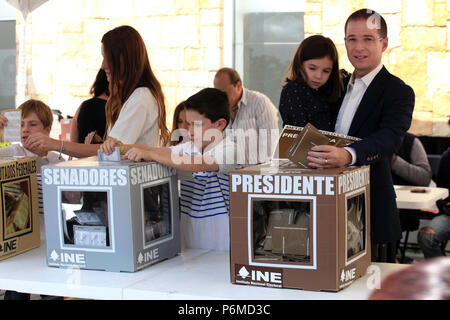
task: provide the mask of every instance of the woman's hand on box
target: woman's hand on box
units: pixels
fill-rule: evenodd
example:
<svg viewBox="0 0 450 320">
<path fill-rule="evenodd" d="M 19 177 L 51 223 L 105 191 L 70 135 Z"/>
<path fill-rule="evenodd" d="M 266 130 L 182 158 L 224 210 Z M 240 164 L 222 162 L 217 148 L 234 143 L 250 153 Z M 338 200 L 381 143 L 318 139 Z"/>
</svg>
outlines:
<svg viewBox="0 0 450 320">
<path fill-rule="evenodd" d="M 137 162 L 143 160 L 150 161 L 152 160 L 151 153 L 149 150 L 147 150 L 139 148 L 134 147 L 127 151 L 123 157 L 122 158 Z"/>
<path fill-rule="evenodd" d="M 115 147 L 120 147 L 121 143 L 118 139 L 111 137 L 107 137 L 107 138 L 104 142 L 100 147 L 100 151 L 108 155 L 110 155 L 115 149 Z"/>
</svg>

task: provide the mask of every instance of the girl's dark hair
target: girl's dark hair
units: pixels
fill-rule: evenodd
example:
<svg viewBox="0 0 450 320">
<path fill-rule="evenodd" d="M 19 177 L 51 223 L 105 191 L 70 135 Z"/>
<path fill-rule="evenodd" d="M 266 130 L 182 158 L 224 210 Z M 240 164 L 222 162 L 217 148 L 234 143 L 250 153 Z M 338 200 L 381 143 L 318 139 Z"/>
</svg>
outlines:
<svg viewBox="0 0 450 320">
<path fill-rule="evenodd" d="M 109 84 L 107 79 L 106 72 L 102 69 L 100 69 L 97 74 L 94 82 L 92 86 L 91 85 L 90 94 L 95 96 L 93 97 L 97 97 L 105 93 L 108 97 L 109 95 Z"/>
<path fill-rule="evenodd" d="M 308 60 L 329 57 L 333 64 L 331 73 L 329 79 L 323 86 L 318 89 L 319 93 L 326 97 L 327 101 L 334 102 L 338 100 L 343 89 L 343 85 L 339 70 L 338 55 L 337 50 L 332 40 L 321 35 L 314 35 L 305 39 L 304 39 L 295 52 L 293 59 L 288 69 L 288 73 L 284 84 L 289 81 L 296 81 L 300 83 L 306 83 L 305 79 L 306 75 L 303 69 L 303 62 Z"/>
<path fill-rule="evenodd" d="M 178 128 L 178 122 L 181 111 L 185 110 L 185 106 L 184 101 L 181 101 L 177 106 L 174 111 L 173 118 L 172 127 L 171 136 L 175 133 Z M 181 135 L 179 135 L 178 140 L 172 140 L 171 138 L 170 145 L 176 145 L 182 142 L 183 138 L 183 136 Z"/>
<path fill-rule="evenodd" d="M 185 109 L 188 110 L 194 110 L 208 119 L 214 122 L 222 118 L 226 120 L 228 125 L 230 118 L 230 113 L 228 99 L 226 93 L 220 90 L 213 88 L 205 88 L 188 98 L 184 103 Z"/>
</svg>

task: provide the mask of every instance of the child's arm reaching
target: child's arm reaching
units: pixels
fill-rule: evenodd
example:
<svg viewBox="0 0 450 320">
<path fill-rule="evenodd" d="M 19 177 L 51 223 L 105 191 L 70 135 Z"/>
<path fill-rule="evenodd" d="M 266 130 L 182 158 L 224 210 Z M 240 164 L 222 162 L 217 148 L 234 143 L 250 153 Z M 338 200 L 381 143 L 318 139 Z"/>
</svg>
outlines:
<svg viewBox="0 0 450 320">
<path fill-rule="evenodd" d="M 171 149 L 163 147 L 161 148 L 141 146 L 138 147 L 134 146 L 126 152 L 123 158 L 135 161 L 139 161 L 143 160 L 150 161 L 155 161 L 161 163 L 179 170 L 191 172 L 208 171 L 219 171 L 219 166 L 216 162 L 215 158 L 211 156 L 196 156 L 173 153 Z"/>
</svg>

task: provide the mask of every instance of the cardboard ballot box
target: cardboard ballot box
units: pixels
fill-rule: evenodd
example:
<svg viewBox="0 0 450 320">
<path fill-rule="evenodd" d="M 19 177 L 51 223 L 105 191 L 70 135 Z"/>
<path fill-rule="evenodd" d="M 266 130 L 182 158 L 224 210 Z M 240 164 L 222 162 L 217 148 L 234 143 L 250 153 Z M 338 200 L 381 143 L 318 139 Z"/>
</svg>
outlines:
<svg viewBox="0 0 450 320">
<path fill-rule="evenodd" d="M 180 252 L 179 209 L 176 170 L 155 162 L 105 161 L 98 161 L 96 157 L 82 159 L 44 166 L 42 171 L 47 250 L 47 265 L 55 267 L 75 267 L 86 269 L 133 272 L 165 259 L 171 258 Z"/>
<path fill-rule="evenodd" d="M 237 284 L 276 287 L 296 288 L 310 290 L 338 291 L 346 287 L 359 277 L 363 276 L 371 262 L 370 249 L 370 231 L 369 166 L 328 169 L 302 169 L 283 158 L 290 145 L 280 140 L 279 148 L 283 149 L 279 161 L 241 169 L 230 173 L 230 228 L 231 282 Z M 296 139 L 291 134 L 288 139 Z"/>
<path fill-rule="evenodd" d="M 39 216 L 36 167 L 36 157 L 8 157 L 6 158 L 0 158 L 0 185 L 1 195 L 0 199 L 1 203 L 2 213 L 0 217 L 0 260 L 6 259 L 34 248 L 39 247 L 40 243 Z"/>
</svg>

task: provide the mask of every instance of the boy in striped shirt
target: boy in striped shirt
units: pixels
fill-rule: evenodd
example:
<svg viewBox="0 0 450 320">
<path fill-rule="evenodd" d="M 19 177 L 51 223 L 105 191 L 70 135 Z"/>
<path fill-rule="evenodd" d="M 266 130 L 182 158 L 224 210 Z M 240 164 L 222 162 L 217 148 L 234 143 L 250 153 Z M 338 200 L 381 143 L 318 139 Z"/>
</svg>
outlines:
<svg viewBox="0 0 450 320">
<path fill-rule="evenodd" d="M 180 209 L 181 213 L 181 229 L 184 247 L 225 251 L 229 251 L 229 205 L 228 172 L 237 168 L 237 146 L 231 139 L 224 137 L 223 131 L 227 126 L 230 118 L 228 101 L 225 93 L 217 89 L 211 88 L 205 88 L 184 102 L 190 141 L 174 146 L 166 148 L 150 148 L 142 146 L 127 146 L 124 158 L 136 161 L 144 160 L 148 161 L 153 160 L 175 168 L 179 170 L 193 173 L 190 179 L 181 181 Z"/>
</svg>

